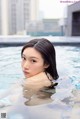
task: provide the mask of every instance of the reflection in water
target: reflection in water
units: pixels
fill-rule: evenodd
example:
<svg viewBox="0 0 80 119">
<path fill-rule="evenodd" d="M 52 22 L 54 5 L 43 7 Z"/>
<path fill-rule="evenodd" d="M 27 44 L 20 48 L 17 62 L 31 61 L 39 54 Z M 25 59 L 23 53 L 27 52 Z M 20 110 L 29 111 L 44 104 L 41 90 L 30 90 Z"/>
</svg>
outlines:
<svg viewBox="0 0 80 119">
<path fill-rule="evenodd" d="M 23 97 L 26 98 L 25 105 L 31 106 L 43 104 L 49 103 L 53 101 L 51 98 L 52 94 L 56 93 L 55 92 L 55 89 L 54 88 L 52 89 L 46 88 L 46 87 L 39 90 L 30 90 L 32 89 L 28 90 L 26 90 L 23 86 Z"/>
<path fill-rule="evenodd" d="M 21 119 L 19 118 L 24 119 L 42 119 L 45 115 L 46 119 L 48 119 L 50 118 L 46 116 L 46 114 L 47 112 L 49 116 L 50 112 L 48 107 L 46 107 L 47 103 L 48 104 L 53 101 L 51 98 L 51 96 L 55 93 L 55 89 L 49 89 L 45 87 L 40 89 L 41 90 L 33 90 L 29 89 L 31 90 L 26 90 L 24 86 L 22 86 L 22 95 L 20 92 L 20 96 L 19 96 L 17 101 L 16 104 L 13 105 L 9 110 L 7 114 L 8 119 L 17 119 L 17 118 Z M 50 119 L 52 119 L 53 116 L 51 116 Z M 45 106 L 43 104 L 46 104 Z M 52 114 L 52 111 L 51 112 Z"/>
<path fill-rule="evenodd" d="M 7 115 L 8 119 L 19 119 L 17 118 L 22 119 L 43 119 L 45 116 L 45 119 L 77 119 L 75 118 L 80 119 L 80 90 L 71 90 L 71 91 L 73 95 L 72 97 L 70 93 L 69 94 L 70 88 L 65 91 L 67 89 L 63 88 L 62 90 L 58 84 L 59 87 L 59 89 L 57 89 L 58 87 L 56 88 L 56 92 L 55 89 L 49 89 L 45 87 L 39 90 L 40 91 L 36 90 L 27 90 L 23 87 L 21 87 L 22 91 L 22 95 L 20 89 L 18 86 L 16 90 L 17 93 L 17 89 L 19 90 L 19 94 L 18 99 L 14 105 L 9 107 L 8 108 L 8 112 L 6 108 L 5 107 L 5 111 Z M 62 98 L 58 98 L 57 94 L 59 94 L 59 97 L 61 96 L 60 95 L 65 98 Z M 51 100 L 52 96 L 54 96 L 53 101 Z M 3 108 L 3 111 L 0 110 L 2 113 L 4 110 Z M 65 85 L 67 84 L 65 83 L 63 84 Z M 63 81 L 61 82 L 63 83 Z M 56 96 L 56 100 L 55 98 Z M 16 98 L 16 95 L 15 96 Z"/>
</svg>

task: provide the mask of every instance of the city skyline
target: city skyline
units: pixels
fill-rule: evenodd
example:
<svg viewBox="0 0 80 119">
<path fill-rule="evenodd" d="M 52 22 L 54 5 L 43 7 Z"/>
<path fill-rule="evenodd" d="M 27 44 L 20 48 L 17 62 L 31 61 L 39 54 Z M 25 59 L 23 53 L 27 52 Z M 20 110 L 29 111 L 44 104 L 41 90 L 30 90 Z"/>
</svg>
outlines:
<svg viewBox="0 0 80 119">
<path fill-rule="evenodd" d="M 11 0 L 1 0 L 0 3 L 0 34 L 3 35 L 9 35 L 20 34 L 24 34 L 26 31 L 27 27 L 29 23 L 29 22 L 34 21 L 36 21 L 38 18 L 38 8 L 39 10 L 38 4 L 38 0 L 17 0 L 19 1 L 13 0 L 15 1 Z"/>
</svg>

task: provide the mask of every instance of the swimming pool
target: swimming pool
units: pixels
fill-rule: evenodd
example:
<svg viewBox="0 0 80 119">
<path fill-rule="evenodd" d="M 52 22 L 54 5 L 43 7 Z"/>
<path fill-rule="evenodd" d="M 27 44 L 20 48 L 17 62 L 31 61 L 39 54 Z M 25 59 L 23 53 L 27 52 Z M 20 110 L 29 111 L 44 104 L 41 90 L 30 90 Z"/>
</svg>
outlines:
<svg viewBox="0 0 80 119">
<path fill-rule="evenodd" d="M 23 74 L 21 68 L 21 63 L 20 65 L 21 59 L 21 54 L 20 56 L 21 48 L 23 47 L 9 47 L 5 48 L 1 48 L 0 51 L 0 83 L 1 81 L 0 85 L 0 89 L 4 89 L 5 88 L 9 85 L 14 82 L 18 79 L 23 77 Z M 80 48 L 78 47 L 67 47 L 69 46 L 65 47 L 63 46 L 59 47 L 61 46 L 56 46 L 55 49 L 56 49 L 57 65 L 58 70 L 60 78 L 62 76 L 66 76 L 70 79 L 74 81 L 77 80 L 75 81 L 79 80 L 80 74 Z"/>
<path fill-rule="evenodd" d="M 22 106 L 23 110 L 22 113 L 20 109 L 21 107 L 16 110 L 19 110 L 17 114 L 13 114 L 16 112 L 10 113 L 14 115 L 14 117 L 9 117 L 9 119 L 17 119 L 15 118 L 24 119 L 43 119 L 45 116 L 45 119 L 75 119 L 75 115 L 77 119 L 80 119 L 80 109 L 77 109 L 80 107 L 74 108 L 74 105 L 72 109 L 72 105 L 67 105 L 66 103 L 62 103 L 66 101 L 64 101 L 64 97 L 67 98 L 65 94 L 66 93 L 68 93 L 70 89 L 70 86 L 74 86 L 79 92 L 80 87 L 80 83 L 79 85 L 80 79 L 80 47 L 71 47 L 65 46 L 67 47 L 61 46 L 55 46 L 56 52 L 57 66 L 59 74 L 61 80 L 60 81 L 60 87 L 57 88 L 59 89 L 61 87 L 67 89 L 66 92 L 59 94 L 58 92 L 56 96 L 55 94 L 56 101 L 52 101 L 54 102 L 51 104 L 49 104 L 38 106 L 29 107 L 25 109 L 24 105 L 23 108 Z M 0 89 L 2 92 L 9 88 L 12 85 L 19 79 L 24 77 L 21 68 L 21 63 L 20 65 L 21 59 L 20 52 L 22 47 L 8 47 L 4 48 L 0 48 Z M 63 102 L 59 102 L 61 101 L 57 98 L 63 99 Z M 25 110 L 28 112 L 26 116 Z M 73 114 L 75 112 L 76 110 L 76 114 Z M 22 116 L 21 115 L 21 114 L 25 116 L 24 117 Z M 58 97 L 61 96 L 62 94 L 62 97 Z M 51 97 L 54 98 L 54 96 Z M 80 104 L 80 99 L 79 102 Z M 72 112 L 72 116 L 71 115 Z M 54 116 L 55 114 L 55 118 Z"/>
</svg>

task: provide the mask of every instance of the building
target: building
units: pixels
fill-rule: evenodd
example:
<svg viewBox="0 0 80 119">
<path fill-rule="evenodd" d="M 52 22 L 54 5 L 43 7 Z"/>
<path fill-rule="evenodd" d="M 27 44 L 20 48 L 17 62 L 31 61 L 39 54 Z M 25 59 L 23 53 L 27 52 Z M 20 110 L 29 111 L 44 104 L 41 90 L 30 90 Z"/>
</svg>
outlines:
<svg viewBox="0 0 80 119">
<path fill-rule="evenodd" d="M 59 19 L 42 19 L 41 21 L 37 21 L 31 22 L 28 26 L 27 31 L 29 35 L 36 36 L 42 36 L 40 35 L 45 36 L 51 35 L 56 36 L 62 36 L 61 28 L 59 24 Z"/>
<path fill-rule="evenodd" d="M 78 2 L 77 2 L 69 6 L 68 7 L 68 12 L 66 26 L 66 34 L 65 32 L 66 36 L 80 36 L 80 1 Z"/>
<path fill-rule="evenodd" d="M 2 34 L 1 31 L 1 0 L 0 1 L 0 36 Z"/>
<path fill-rule="evenodd" d="M 0 16 L 0 20 L 1 18 L 0 23 L 1 27 L 2 31 L 1 30 L 2 34 L 3 35 L 9 35 L 22 34 L 26 29 L 27 24 L 31 21 L 33 20 L 37 20 L 38 16 L 38 0 L 0 0 L 1 5 L 0 10 L 1 8 L 0 13 L 1 11 Z"/>
<path fill-rule="evenodd" d="M 59 19 L 43 19 L 44 29 L 45 32 L 59 32 L 60 31 L 59 24 Z"/>
<path fill-rule="evenodd" d="M 8 34 L 8 22 L 9 24 L 8 19 L 8 4 L 7 0 L 0 0 L 1 5 L 0 9 L 1 8 L 0 14 L 0 18 L 1 22 L 0 20 L 1 30 L 1 35 L 2 35 L 6 34 L 4 35 Z"/>
<path fill-rule="evenodd" d="M 23 31 L 26 30 L 27 26 L 30 22 L 38 19 L 38 11 L 39 13 L 38 6 L 38 0 L 19 0 L 17 4 L 17 18 L 16 16 L 17 20 L 17 26 L 16 24 L 17 28 L 17 33 L 20 33 L 21 31 L 25 32 Z"/>
</svg>

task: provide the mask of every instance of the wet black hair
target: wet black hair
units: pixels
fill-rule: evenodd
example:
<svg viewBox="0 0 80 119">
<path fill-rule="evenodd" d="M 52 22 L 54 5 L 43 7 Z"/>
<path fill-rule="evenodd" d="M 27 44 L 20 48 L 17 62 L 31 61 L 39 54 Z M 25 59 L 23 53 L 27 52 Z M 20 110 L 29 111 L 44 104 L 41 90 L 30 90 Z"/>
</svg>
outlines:
<svg viewBox="0 0 80 119">
<path fill-rule="evenodd" d="M 24 50 L 29 47 L 33 47 L 42 55 L 44 62 L 44 63 L 49 64 L 49 67 L 45 69 L 45 72 L 47 72 L 51 75 L 54 80 L 58 79 L 59 76 L 58 75 L 56 65 L 56 56 L 55 49 L 53 45 L 49 40 L 44 38 L 39 38 L 41 39 L 37 38 L 39 39 L 33 39 L 26 43 L 23 47 L 21 53 L 21 57 L 22 55 Z"/>
</svg>

